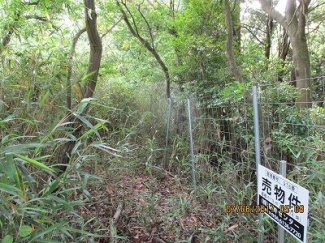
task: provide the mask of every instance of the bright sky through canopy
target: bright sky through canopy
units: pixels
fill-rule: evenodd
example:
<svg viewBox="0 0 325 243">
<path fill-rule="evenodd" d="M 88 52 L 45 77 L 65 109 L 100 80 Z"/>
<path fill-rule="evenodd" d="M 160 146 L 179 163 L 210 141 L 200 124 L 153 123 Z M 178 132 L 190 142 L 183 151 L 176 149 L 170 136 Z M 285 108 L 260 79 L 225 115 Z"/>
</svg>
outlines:
<svg viewBox="0 0 325 243">
<path fill-rule="evenodd" d="M 258 0 L 253 0 L 249 1 L 246 1 L 245 4 L 249 7 L 253 9 L 261 9 L 261 6 Z M 279 11 L 280 13 L 284 13 L 287 0 L 280 0 L 279 2 L 278 0 L 278 3 L 275 7 L 275 9 Z"/>
</svg>

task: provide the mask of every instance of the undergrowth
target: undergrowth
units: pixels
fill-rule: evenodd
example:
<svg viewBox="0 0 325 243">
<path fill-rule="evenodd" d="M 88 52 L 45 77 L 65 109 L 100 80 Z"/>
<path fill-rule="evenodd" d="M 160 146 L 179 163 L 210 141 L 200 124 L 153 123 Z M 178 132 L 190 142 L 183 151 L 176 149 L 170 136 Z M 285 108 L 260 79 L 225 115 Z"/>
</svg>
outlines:
<svg viewBox="0 0 325 243">
<path fill-rule="evenodd" d="M 239 135 L 236 141 L 243 149 L 237 157 L 227 149 L 228 141 L 217 132 L 221 129 L 215 123 L 207 128 L 205 124 L 194 122 L 194 130 L 200 128 L 214 129 L 214 134 L 194 131 L 196 159 L 197 190 L 193 192 L 186 120 L 178 133 L 174 131 L 179 127 L 178 120 L 172 119 L 171 135 L 166 149 L 166 114 L 169 106 L 156 85 L 146 85 L 140 90 L 117 81 L 101 85 L 94 99 L 82 100 L 71 113 L 83 123 L 83 132 L 80 137 L 75 137 L 66 119 L 66 110 L 50 101 L 52 95 L 42 96 L 38 101 L 20 103 L 19 99 L 13 99 L 10 107 L 1 115 L 0 184 L 0 238 L 4 243 L 13 242 L 146 242 L 162 240 L 166 242 L 256 242 L 258 231 L 257 215 L 224 213 L 226 205 L 256 204 L 253 143 L 252 126 L 241 117 L 253 115 L 251 109 L 237 105 L 227 109 L 227 122 L 233 124 L 232 131 Z M 324 159 L 321 152 L 324 151 L 323 130 L 294 130 L 284 124 L 273 129 L 271 136 L 275 143 L 274 151 L 291 156 L 300 165 L 289 172 L 288 178 L 296 180 L 311 191 L 309 239 L 313 242 L 324 241 Z M 314 107 L 310 110 L 311 116 L 301 113 L 293 107 L 272 107 L 275 116 L 282 116 L 290 122 L 299 122 L 309 126 L 323 123 L 323 108 Z M 58 177 L 58 168 L 63 165 L 57 159 L 58 148 L 68 141 L 75 141 L 67 170 Z M 276 235 L 276 225 L 264 216 L 265 242 L 274 242 Z M 218 150 L 203 152 L 208 145 L 204 142 L 206 138 L 217 142 Z M 294 146 L 297 139 L 301 145 L 308 144 L 316 150 L 299 150 Z M 120 203 L 123 207 L 120 218 L 115 222 L 113 218 Z M 91 105 L 88 115 L 81 116 L 80 110 L 84 109 L 86 103 Z M 235 97 L 226 97 L 226 102 L 239 99 Z M 219 102 L 210 106 L 226 105 Z M 167 159 L 167 168 L 162 166 Z M 294 241 L 288 237 L 287 242 Z M 211 112 L 211 116 L 218 114 Z"/>
</svg>

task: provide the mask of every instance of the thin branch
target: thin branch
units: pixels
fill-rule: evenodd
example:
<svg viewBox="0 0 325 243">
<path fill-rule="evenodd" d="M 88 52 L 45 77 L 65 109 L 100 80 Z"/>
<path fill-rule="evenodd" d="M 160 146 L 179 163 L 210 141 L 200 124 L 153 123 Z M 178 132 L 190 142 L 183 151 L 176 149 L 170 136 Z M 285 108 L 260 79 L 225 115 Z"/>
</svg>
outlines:
<svg viewBox="0 0 325 243">
<path fill-rule="evenodd" d="M 25 17 L 23 18 L 30 19 L 35 19 L 43 22 L 47 22 L 48 20 L 46 17 L 34 15 L 27 15 L 22 17 Z"/>
<path fill-rule="evenodd" d="M 315 15 L 317 16 L 313 17 L 312 22 L 319 22 L 323 23 L 325 18 L 323 17 L 325 17 L 325 13 L 321 13 L 323 14 Z"/>
<path fill-rule="evenodd" d="M 236 5 L 238 0 L 234 0 L 234 3 L 231 11 L 232 15 L 235 11 Z M 240 4 L 240 3 L 239 2 L 239 4 Z"/>
<path fill-rule="evenodd" d="M 61 28 L 55 25 L 48 19 L 46 17 L 34 15 L 26 15 L 22 17 L 25 17 L 23 18 L 29 19 L 33 19 L 38 20 L 44 22 L 50 22 L 52 27 L 57 31 L 61 30 L 59 29 Z"/>
<path fill-rule="evenodd" d="M 115 23 L 114 21 L 113 25 L 100 37 L 103 38 L 109 33 L 121 22 L 122 18 L 123 17 L 119 18 Z"/>
<path fill-rule="evenodd" d="M 126 1 L 124 4 L 122 0 L 123 7 L 124 6 L 131 17 L 135 30 L 136 34 L 139 36 L 140 36 L 139 33 L 134 17 L 129 9 L 126 4 Z M 123 17 L 126 18 L 127 18 L 127 16 L 124 11 Z M 117 2 L 121 9 L 121 7 L 119 4 L 119 1 L 117 1 Z"/>
<path fill-rule="evenodd" d="M 132 35 L 140 41 L 140 42 L 148 51 L 152 53 L 164 73 L 166 82 L 166 94 L 167 98 L 170 98 L 170 80 L 169 71 L 166 65 L 158 53 L 156 49 L 152 46 L 151 45 L 148 40 L 144 39 L 139 33 L 138 31 L 134 29 L 134 28 L 130 22 L 126 13 L 118 0 L 116 0 L 117 5 L 119 8 L 125 22 Z M 131 17 L 135 27 L 136 27 L 136 25 L 133 16 L 130 12 L 126 5 L 126 4 L 121 3 L 125 6 Z"/>
<path fill-rule="evenodd" d="M 2 41 L 0 48 L 0 55 L 2 54 L 3 50 L 7 47 L 10 42 L 15 29 L 16 29 L 17 22 L 19 19 L 21 15 L 21 10 L 19 10 L 16 14 L 16 15 L 13 22 L 9 25 L 8 31 L 3 38 Z"/>
<path fill-rule="evenodd" d="M 311 33 L 318 30 L 320 27 L 321 26 L 323 25 L 323 22 L 320 22 L 315 28 L 309 31 L 308 32 L 307 34 L 309 35 Z"/>
<path fill-rule="evenodd" d="M 310 8 L 309 7 L 308 13 L 312 12 L 312 11 L 321 6 L 325 4 L 325 2 L 324 2 L 322 3 L 321 3 L 317 5 Z"/>
<path fill-rule="evenodd" d="M 138 11 L 144 20 L 147 26 L 151 40 L 152 44 L 152 47 L 154 47 L 154 41 L 152 33 L 152 29 L 147 20 L 141 11 L 140 7 L 142 6 L 138 5 Z"/>
<path fill-rule="evenodd" d="M 254 29 L 258 31 L 263 32 L 263 34 L 267 34 L 267 31 L 266 31 L 262 29 L 257 27 L 258 26 L 253 26 L 243 23 L 241 23 L 242 26 L 247 28 Z"/>
<path fill-rule="evenodd" d="M 67 84 L 67 107 L 70 111 L 72 107 L 72 100 L 71 89 L 72 87 L 71 82 L 72 70 L 73 60 L 73 56 L 74 56 L 77 43 L 81 35 L 85 32 L 86 32 L 86 28 L 80 29 L 73 39 L 73 41 L 69 55 L 68 61 L 69 61 L 68 65 Z"/>
<path fill-rule="evenodd" d="M 5 48 L 6 48 L 10 41 L 15 28 L 14 26 L 10 26 L 8 31 L 6 35 L 5 36 L 2 41 L 2 45 L 0 49 L 0 55 L 4 49 Z"/>
<path fill-rule="evenodd" d="M 40 0 L 39 0 L 35 2 L 22 2 L 22 3 L 27 5 L 34 6 L 38 5 L 40 2 Z"/>
<path fill-rule="evenodd" d="M 116 211 L 113 217 L 113 221 L 115 225 L 118 221 L 119 217 L 120 217 L 123 206 L 123 205 L 121 202 L 118 206 Z"/>
<path fill-rule="evenodd" d="M 258 38 L 254 33 L 254 32 L 247 27 L 248 26 L 242 25 L 242 27 L 246 29 L 260 44 L 264 45 L 265 43 Z"/>
</svg>

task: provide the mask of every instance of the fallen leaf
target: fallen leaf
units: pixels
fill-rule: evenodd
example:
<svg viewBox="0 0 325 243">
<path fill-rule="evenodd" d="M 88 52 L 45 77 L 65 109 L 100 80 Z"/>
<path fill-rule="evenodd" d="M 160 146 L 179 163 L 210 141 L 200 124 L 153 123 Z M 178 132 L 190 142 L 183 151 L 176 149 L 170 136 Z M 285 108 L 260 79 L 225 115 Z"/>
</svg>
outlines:
<svg viewBox="0 0 325 243">
<path fill-rule="evenodd" d="M 238 224 L 235 224 L 235 225 L 228 227 L 230 228 L 225 229 L 224 233 L 225 232 L 226 233 L 230 232 L 234 230 L 238 227 Z"/>
<path fill-rule="evenodd" d="M 141 183 L 137 183 L 139 184 L 136 184 L 136 190 L 142 190 L 144 187 L 145 186 Z"/>
</svg>

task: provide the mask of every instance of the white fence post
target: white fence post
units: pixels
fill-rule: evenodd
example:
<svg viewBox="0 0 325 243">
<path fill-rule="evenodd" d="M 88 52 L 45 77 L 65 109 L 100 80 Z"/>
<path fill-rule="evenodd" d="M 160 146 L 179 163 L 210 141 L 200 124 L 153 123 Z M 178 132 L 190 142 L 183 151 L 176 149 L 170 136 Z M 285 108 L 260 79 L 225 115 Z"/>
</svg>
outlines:
<svg viewBox="0 0 325 243">
<path fill-rule="evenodd" d="M 255 146 L 256 168 L 256 177 L 258 181 L 258 167 L 261 163 L 260 150 L 260 141 L 259 124 L 259 120 L 258 103 L 258 99 L 257 88 L 258 84 L 256 83 L 255 83 L 252 88 L 253 104 L 254 124 L 254 128 Z M 262 215 L 264 215 L 260 213 L 259 216 L 259 235 L 258 242 L 261 243 L 263 242 L 264 234 L 264 229 L 262 219 Z M 257 195 L 257 205 L 259 205 L 259 201 L 258 192 Z M 258 182 L 257 185 L 257 192 L 259 191 L 258 188 Z"/>
<path fill-rule="evenodd" d="M 168 103 L 168 111 L 167 118 L 166 135 L 166 142 L 165 146 L 164 161 L 164 168 L 167 168 L 168 166 L 169 161 L 168 160 L 168 155 L 169 139 L 170 122 L 171 116 L 171 99 L 169 98 L 167 99 Z"/>
<path fill-rule="evenodd" d="M 190 149 L 192 164 L 192 177 L 193 189 L 196 190 L 196 186 L 195 163 L 194 147 L 193 142 L 192 129 L 192 125 L 191 108 L 191 103 L 190 99 L 187 99 L 188 107 L 188 126 L 190 142 Z"/>
<path fill-rule="evenodd" d="M 283 228 L 279 225 L 278 226 L 278 243 L 284 243 L 285 241 L 285 232 Z M 279 166 L 280 164 L 279 170 L 279 174 L 283 176 L 284 177 L 286 177 L 286 161 L 282 160 L 280 161 L 279 162 Z"/>
</svg>

